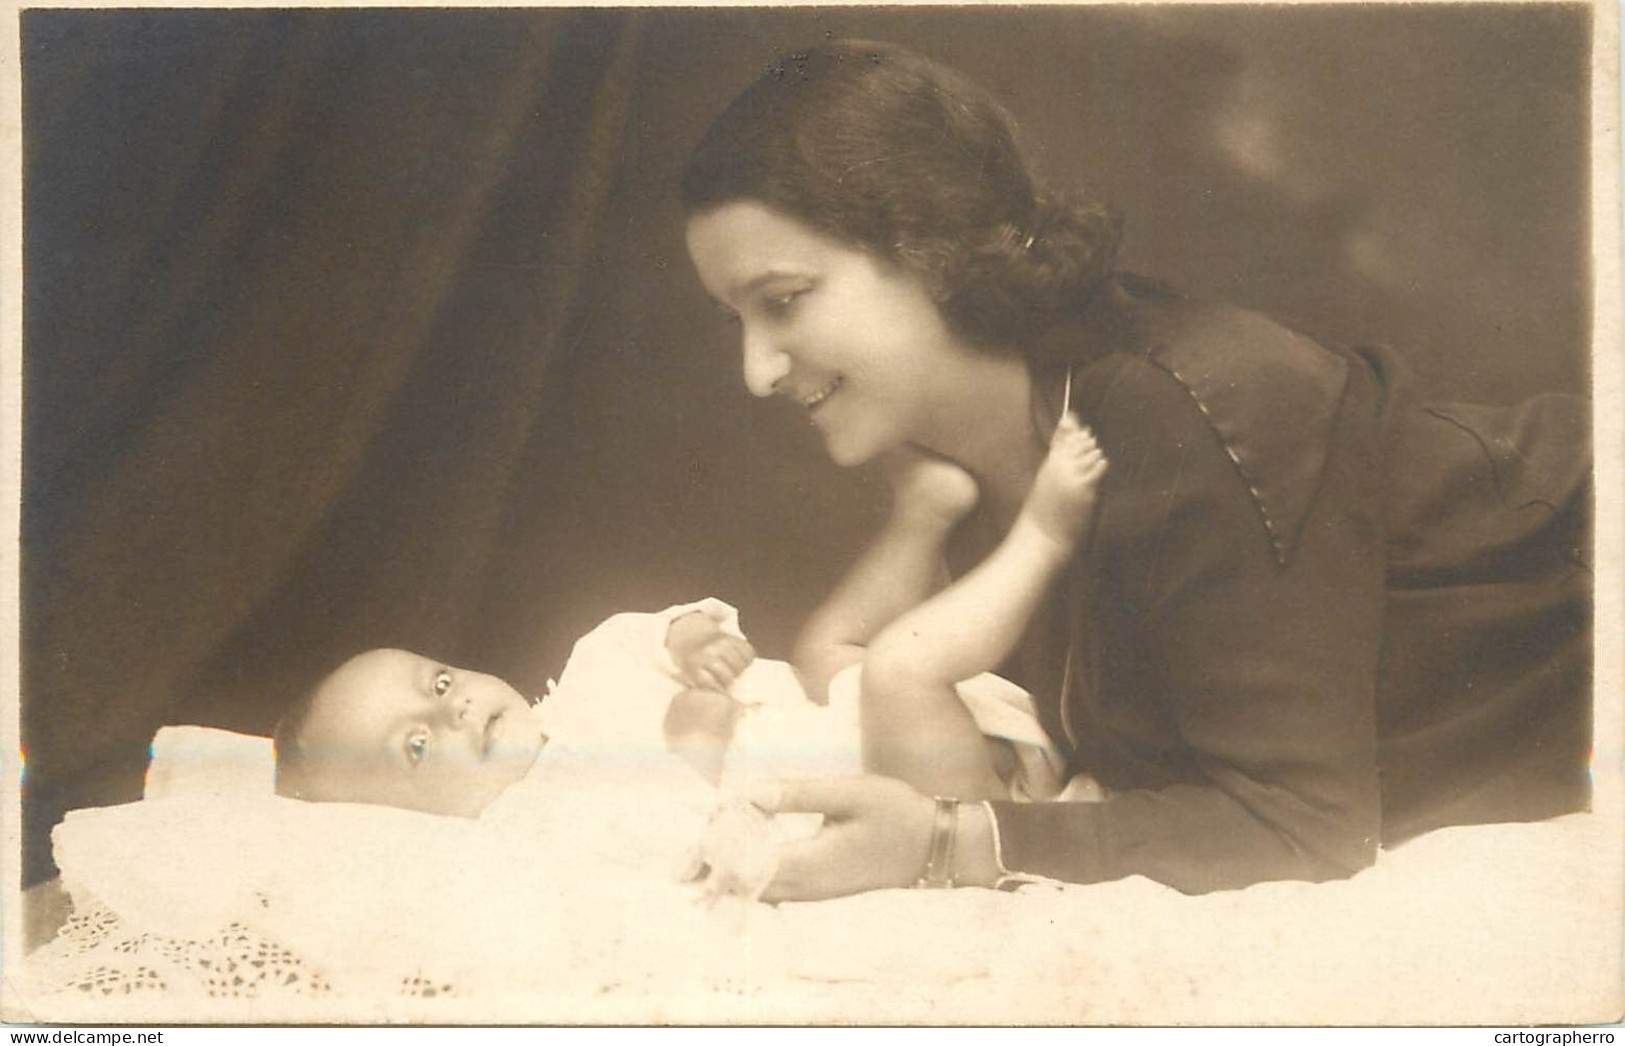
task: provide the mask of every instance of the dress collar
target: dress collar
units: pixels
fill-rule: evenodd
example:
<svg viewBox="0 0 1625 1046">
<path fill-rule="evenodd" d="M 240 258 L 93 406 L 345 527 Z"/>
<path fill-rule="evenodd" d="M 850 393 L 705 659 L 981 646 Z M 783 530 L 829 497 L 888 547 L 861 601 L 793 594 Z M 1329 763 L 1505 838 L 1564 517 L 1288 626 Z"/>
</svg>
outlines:
<svg viewBox="0 0 1625 1046">
<path fill-rule="evenodd" d="M 1137 354 L 1172 376 L 1189 394 L 1230 457 L 1249 492 L 1280 564 L 1288 564 L 1319 487 L 1349 375 L 1349 360 L 1260 313 L 1224 304 L 1187 298 L 1143 278 L 1123 274 L 1108 281 L 1094 297 L 1080 335 L 1092 357 L 1111 351 Z"/>
</svg>

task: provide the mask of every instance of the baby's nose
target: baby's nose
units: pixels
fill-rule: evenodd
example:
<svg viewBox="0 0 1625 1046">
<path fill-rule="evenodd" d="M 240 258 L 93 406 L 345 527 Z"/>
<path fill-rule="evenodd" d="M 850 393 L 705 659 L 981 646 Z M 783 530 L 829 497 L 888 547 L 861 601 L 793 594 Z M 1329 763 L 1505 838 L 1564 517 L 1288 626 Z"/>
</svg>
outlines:
<svg viewBox="0 0 1625 1046">
<path fill-rule="evenodd" d="M 465 692 L 458 692 L 453 694 L 444 706 L 447 717 L 455 724 L 460 724 L 469 717 L 473 702 L 471 696 Z"/>
</svg>

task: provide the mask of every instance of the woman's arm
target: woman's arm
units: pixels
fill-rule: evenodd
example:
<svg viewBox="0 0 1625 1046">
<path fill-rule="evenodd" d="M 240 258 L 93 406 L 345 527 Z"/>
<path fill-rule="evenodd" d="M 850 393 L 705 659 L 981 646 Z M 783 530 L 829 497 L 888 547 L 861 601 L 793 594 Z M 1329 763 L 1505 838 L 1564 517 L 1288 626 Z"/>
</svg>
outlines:
<svg viewBox="0 0 1625 1046">
<path fill-rule="evenodd" d="M 829 596 L 810 617 L 793 647 L 792 661 L 811 700 L 826 701 L 829 681 L 842 669 L 862 659 L 867 644 L 900 614 L 924 600 L 948 579 L 942 552 L 955 526 L 973 509 L 978 497 L 974 480 L 959 466 L 908 446 L 892 454 L 885 465 L 893 493 L 892 508 L 886 524 Z"/>
<path fill-rule="evenodd" d="M 1118 747 L 1115 792 L 1104 804 L 993 804 L 1004 864 L 1011 871 L 1086 883 L 1141 874 L 1194 893 L 1274 879 L 1324 879 L 1348 875 L 1373 861 L 1380 837 L 1381 801 L 1377 756 L 1376 694 L 1385 594 L 1377 391 L 1368 374 L 1352 372 L 1345 393 L 1323 405 L 1334 423 L 1310 504 L 1283 563 L 1267 529 L 1290 521 L 1265 517 L 1244 472 L 1182 382 L 1152 361 L 1124 356 L 1100 367 L 1081 391 L 1116 471 L 1093 553 L 1107 580 L 1089 623 L 1104 630 L 1102 723 L 1124 730 L 1098 747 L 1104 760 Z M 1269 373 L 1239 375 L 1252 382 L 1261 410 L 1293 391 Z M 1123 744 L 1137 730 L 1150 730 L 1168 750 L 1159 763 L 1157 751 Z"/>
<path fill-rule="evenodd" d="M 916 885 L 927 868 L 935 817 L 935 802 L 901 781 L 873 775 L 843 778 L 790 780 L 771 784 L 756 782 L 748 796 L 756 807 L 769 812 L 816 812 L 824 815 L 824 823 L 816 836 L 787 843 L 780 851 L 777 873 L 762 898 L 770 902 L 825 899 L 876 889 Z M 1000 876 L 991 824 L 985 804 L 966 802 L 957 807 L 954 849 L 948 873 L 956 886 L 992 886 Z"/>
</svg>

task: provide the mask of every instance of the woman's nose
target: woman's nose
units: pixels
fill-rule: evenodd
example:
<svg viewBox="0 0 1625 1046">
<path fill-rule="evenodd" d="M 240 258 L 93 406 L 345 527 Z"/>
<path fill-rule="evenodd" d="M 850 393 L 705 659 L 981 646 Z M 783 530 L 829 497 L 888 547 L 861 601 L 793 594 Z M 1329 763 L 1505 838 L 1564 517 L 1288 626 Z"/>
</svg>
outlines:
<svg viewBox="0 0 1625 1046">
<path fill-rule="evenodd" d="M 743 356 L 745 384 L 751 393 L 759 397 L 767 397 L 774 394 L 780 381 L 790 372 L 791 358 L 771 339 L 747 328 L 743 338 Z"/>
</svg>

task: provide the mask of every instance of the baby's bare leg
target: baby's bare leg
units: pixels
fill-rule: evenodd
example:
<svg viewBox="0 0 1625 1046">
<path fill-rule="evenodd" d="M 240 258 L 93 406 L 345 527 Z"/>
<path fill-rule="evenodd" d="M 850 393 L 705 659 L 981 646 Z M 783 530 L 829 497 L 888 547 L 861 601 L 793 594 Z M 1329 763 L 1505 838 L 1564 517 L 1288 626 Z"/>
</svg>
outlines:
<svg viewBox="0 0 1625 1046">
<path fill-rule="evenodd" d="M 1082 427 L 1071 413 L 1062 418 L 1052 438 L 1051 447 L 1035 478 L 1022 512 L 1021 517 L 1070 555 L 1087 529 L 1097 503 L 1099 484 L 1106 471 L 1106 460 L 1091 431 Z"/>
<path fill-rule="evenodd" d="M 866 663 L 885 662 L 886 667 L 946 686 L 995 668 L 1009 657 L 1053 581 L 1071 560 L 1093 512 L 1106 461 L 1092 435 L 1069 415 L 1057 428 L 1050 451 L 1038 471 L 1023 510 L 1002 542 L 985 560 L 952 585 L 891 622 L 869 647 Z"/>
<path fill-rule="evenodd" d="M 863 719 L 865 761 L 871 770 L 899 778 L 925 791 L 980 799 L 1003 791 L 977 727 L 954 689 L 954 683 L 995 668 L 1009 656 L 1057 574 L 1068 564 L 1090 519 L 1106 463 L 1091 434 L 1069 415 L 1059 426 L 1023 510 L 1001 545 L 964 578 L 890 624 L 869 648 L 864 668 Z"/>
<path fill-rule="evenodd" d="M 974 479 L 956 464 L 905 445 L 888 453 L 882 463 L 892 490 L 892 508 L 886 524 L 826 600 L 811 615 L 796 642 L 791 659 L 813 703 L 826 704 L 829 681 L 843 669 L 863 658 L 865 649 L 889 622 L 923 601 L 948 580 L 943 553 L 952 530 L 974 509 L 979 493 Z"/>
<path fill-rule="evenodd" d="M 860 717 L 865 767 L 870 771 L 903 780 L 926 794 L 972 800 L 1008 798 L 1008 791 L 994 767 L 992 755 L 975 720 L 951 684 L 943 683 L 929 665 L 901 662 L 882 647 L 879 658 L 872 654 L 863 664 Z"/>
<path fill-rule="evenodd" d="M 687 690 L 676 695 L 670 703 L 663 725 L 668 750 L 682 757 L 712 785 L 720 783 L 727 752 L 738 717 L 739 707 L 729 696 L 715 691 Z"/>
<path fill-rule="evenodd" d="M 1021 764 L 1013 742 L 1000 738 L 983 736 L 983 744 L 985 754 L 993 773 L 1003 783 L 1008 783 L 1015 775 Z"/>
</svg>

